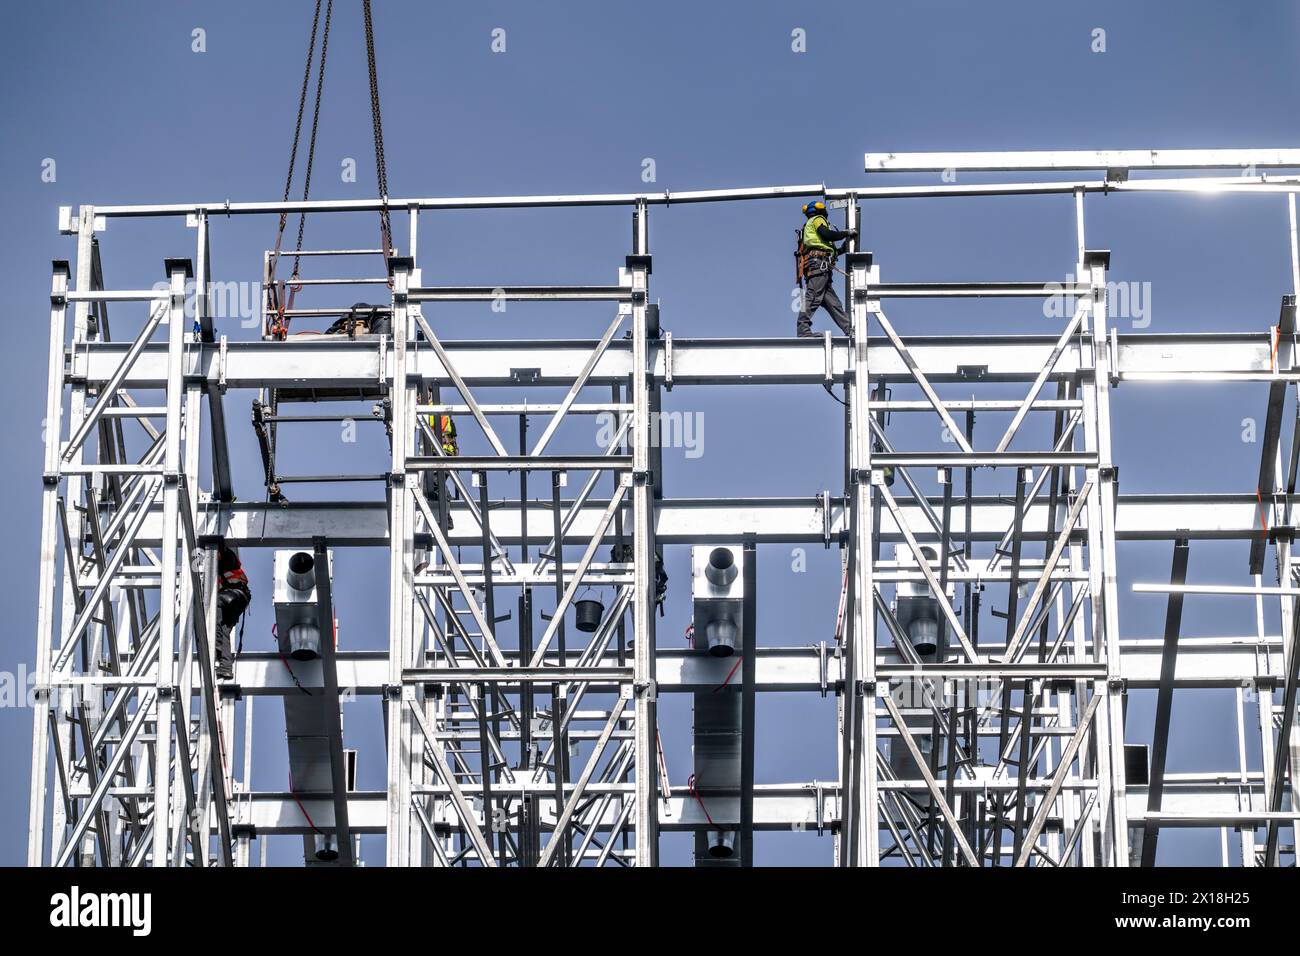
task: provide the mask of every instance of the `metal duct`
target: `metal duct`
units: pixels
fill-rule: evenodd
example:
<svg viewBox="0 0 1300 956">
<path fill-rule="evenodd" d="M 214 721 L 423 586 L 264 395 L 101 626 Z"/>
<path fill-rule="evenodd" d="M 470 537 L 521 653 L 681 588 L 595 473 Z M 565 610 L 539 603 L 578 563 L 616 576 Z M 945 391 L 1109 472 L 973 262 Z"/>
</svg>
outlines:
<svg viewBox="0 0 1300 956">
<path fill-rule="evenodd" d="M 315 555 L 303 551 L 281 550 L 275 552 L 273 566 L 274 581 L 273 598 L 277 640 L 281 654 L 290 659 L 290 665 L 296 676 L 307 684 L 321 686 L 323 666 Z M 330 724 L 319 691 L 310 695 L 298 694 L 283 697 L 291 786 L 295 794 L 330 795 L 334 790 L 330 753 Z M 331 831 L 304 836 L 304 859 L 308 866 L 337 863 L 340 857 L 337 833 Z M 326 618 L 333 621 L 332 606 Z M 332 718 L 341 721 L 341 714 Z"/>
<path fill-rule="evenodd" d="M 924 579 L 897 583 L 894 611 L 899 624 L 908 636 L 921 661 L 928 663 L 942 662 L 948 658 L 949 627 L 932 590 Z M 926 700 L 939 699 L 943 689 L 940 682 L 929 678 L 912 677 L 899 684 L 895 689 L 906 722 L 925 760 L 929 762 L 932 748 L 932 719 Z M 921 773 L 910 751 L 901 740 L 893 740 L 890 747 L 889 765 L 900 779 L 919 780 Z M 898 544 L 895 549 L 895 560 L 900 570 L 919 569 L 916 558 L 910 547 Z M 938 560 L 938 552 L 930 546 L 921 546 L 921 552 L 932 565 Z M 929 806 L 929 794 L 921 794 L 916 799 L 921 806 Z M 955 593 L 954 585 L 948 584 L 946 592 L 950 603 Z"/>
<path fill-rule="evenodd" d="M 694 648 L 700 656 L 715 659 L 716 686 L 694 694 L 693 733 L 694 786 L 704 807 L 721 798 L 734 799 L 739 795 L 742 781 L 742 709 L 741 682 L 731 674 L 737 666 L 730 658 L 738 652 L 744 612 L 743 552 L 737 547 L 693 547 L 692 553 Z M 740 865 L 737 830 L 713 830 L 698 832 L 695 839 L 695 865 L 705 867 Z"/>
</svg>

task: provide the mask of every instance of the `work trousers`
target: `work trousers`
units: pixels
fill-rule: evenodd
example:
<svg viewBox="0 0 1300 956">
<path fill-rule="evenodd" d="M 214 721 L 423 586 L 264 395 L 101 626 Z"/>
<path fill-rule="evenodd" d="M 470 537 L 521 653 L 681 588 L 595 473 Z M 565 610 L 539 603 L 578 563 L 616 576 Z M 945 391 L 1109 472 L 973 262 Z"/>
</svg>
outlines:
<svg viewBox="0 0 1300 956">
<path fill-rule="evenodd" d="M 251 601 L 251 591 L 246 587 L 221 587 L 218 592 L 218 615 L 215 654 L 216 663 L 220 665 L 233 660 L 231 636 L 233 628 L 238 622 Z"/>
<path fill-rule="evenodd" d="M 820 306 L 825 309 L 842 332 L 846 335 L 851 334 L 852 328 L 851 322 L 833 286 L 834 273 L 828 260 L 820 271 L 814 271 L 820 263 L 810 260 L 808 272 L 804 279 L 802 307 L 797 320 L 797 335 L 807 335 L 812 333 L 812 315 Z"/>
</svg>

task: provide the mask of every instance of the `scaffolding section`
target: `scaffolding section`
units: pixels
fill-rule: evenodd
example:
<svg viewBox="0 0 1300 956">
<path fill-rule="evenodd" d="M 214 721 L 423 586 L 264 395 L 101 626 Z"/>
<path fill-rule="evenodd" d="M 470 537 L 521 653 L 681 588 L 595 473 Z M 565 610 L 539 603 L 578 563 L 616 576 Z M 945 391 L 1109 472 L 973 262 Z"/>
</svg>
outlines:
<svg viewBox="0 0 1300 956">
<path fill-rule="evenodd" d="M 892 172 L 1089 170 L 1093 179 L 828 189 L 822 185 L 651 194 L 86 207 L 61 212 L 61 231 L 77 237 L 75 269 L 55 262 L 52 299 L 34 719 L 29 865 L 249 865 L 268 836 L 303 838 L 308 864 L 358 863 L 359 836 L 383 835 L 387 865 L 483 866 L 657 865 L 660 832 L 696 834 L 696 862 L 752 865 L 755 830 L 832 834 L 838 866 L 1153 866 L 1161 831 L 1180 826 L 1219 829 L 1225 864 L 1294 865 L 1297 665 L 1293 493 L 1300 449 L 1294 399 L 1299 150 L 1074 151 L 1052 153 L 867 154 L 872 176 Z M 817 197 L 858 227 L 867 202 L 949 197 L 1057 194 L 1074 204 L 1072 281 L 893 282 L 872 253 L 855 247 L 844 257 L 852 338 L 674 339 L 652 302 L 649 218 L 652 206 Z M 1109 253 L 1086 243 L 1085 201 L 1092 192 L 1275 194 L 1288 211 L 1292 285 L 1274 327 L 1221 333 L 1122 334 L 1108 322 Z M 696 385 L 841 389 L 844 396 L 844 488 L 809 497 L 676 499 L 664 493 L 658 414 L 663 390 Z M 385 288 L 385 323 L 346 334 L 284 335 L 294 315 L 347 316 L 342 303 L 296 311 L 271 255 L 263 274 L 262 336 L 237 340 L 214 328 L 208 229 L 216 216 L 382 212 L 407 213 L 407 250 L 316 250 L 325 265 L 345 257 L 384 262 L 387 275 L 293 281 Z M 1111 390 L 1125 380 L 1269 385 L 1258 494 L 1120 494 L 1112 445 Z M 619 272 L 616 285 L 426 286 L 418 263 L 420 218 L 450 209 L 622 206 L 632 213 L 630 247 L 610 253 L 600 269 Z M 292 669 L 274 653 L 241 654 L 232 681 L 217 681 L 217 552 L 222 545 L 304 551 L 314 568 L 319 658 Z M 836 696 L 839 779 L 755 785 L 755 694 L 780 691 Z M 841 549 L 835 632 L 777 648 L 756 641 L 765 600 L 761 548 L 802 543 Z M 610 306 L 609 323 L 592 340 L 452 341 L 424 314 L 425 303 L 598 302 Z M 290 475 L 276 459 L 276 431 L 298 422 L 344 420 L 333 401 L 371 402 L 391 457 L 378 474 Z M 889 315 L 899 300 L 938 299 L 953 311 L 970 298 L 1063 299 L 1070 307 L 1051 334 L 908 335 Z M 253 788 L 254 702 L 310 694 L 320 699 L 312 790 Z M 165 282 L 150 290 L 108 290 L 96 237 L 112 218 L 184 219 L 197 233 L 193 257 L 165 259 Z M 1236 692 L 1238 762 L 1212 772 L 1166 773 L 1172 704 L 1181 689 L 1220 687 Z M 331 554 L 342 547 L 388 551 L 387 650 L 350 650 L 335 635 Z M 687 650 L 657 645 L 658 566 L 665 548 L 695 546 L 712 587 L 697 591 L 696 619 L 711 622 Z M 258 393 L 253 416 L 266 468 L 266 502 L 236 501 L 227 444 L 227 393 Z M 387 788 L 360 791 L 344 744 L 340 695 L 383 708 Z M 675 786 L 665 769 L 691 758 L 661 751 L 655 708 L 661 694 L 696 694 L 696 768 L 703 734 L 724 756 Z M 1258 631 L 1248 637 L 1181 636 L 1182 606 L 1189 593 L 1253 597 Z M 1187 585 L 1187 553 L 1195 540 L 1250 542 L 1249 584 Z M 1132 540 L 1174 545 L 1169 583 L 1121 581 L 1116 547 Z M 1127 633 L 1119 622 L 1121 588 L 1167 596 L 1165 634 L 1154 640 Z M 1125 744 L 1125 696 L 1131 688 L 1157 691 L 1154 742 Z M 576 416 L 611 416 L 613 439 L 590 449 L 556 433 Z M 119 303 L 147 303 L 149 317 L 132 337 L 113 338 L 108 308 Z M 471 455 L 448 449 L 439 422 L 451 415 L 491 451 Z M 329 500 L 281 500 L 288 481 L 328 487 Z M 365 481 L 384 488 L 382 499 L 349 495 Z M 1257 699 L 1258 725 L 1247 727 L 1247 699 Z M 1131 172 L 1179 170 L 1184 175 L 1133 178 Z"/>
</svg>

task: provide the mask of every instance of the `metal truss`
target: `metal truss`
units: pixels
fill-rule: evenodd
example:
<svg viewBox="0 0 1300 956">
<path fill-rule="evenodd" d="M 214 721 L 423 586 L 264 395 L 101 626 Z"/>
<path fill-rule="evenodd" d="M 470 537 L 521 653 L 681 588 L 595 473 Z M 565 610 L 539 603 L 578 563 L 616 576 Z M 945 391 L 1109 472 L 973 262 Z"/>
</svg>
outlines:
<svg viewBox="0 0 1300 956">
<path fill-rule="evenodd" d="M 61 231 L 77 237 L 76 270 L 56 262 L 53 273 L 28 864 L 248 866 L 254 840 L 333 833 L 341 865 L 354 863 L 359 834 L 383 834 L 388 865 L 656 865 L 660 832 L 736 829 L 747 852 L 756 829 L 832 834 L 839 866 L 1149 865 L 1167 827 L 1238 829 L 1243 865 L 1294 863 L 1298 635 L 1291 537 L 1300 430 L 1284 421 L 1295 365 L 1298 179 L 1260 170 L 1300 167 L 1298 149 L 867 155 L 867 172 L 1098 170 L 1100 179 L 828 189 L 819 185 L 683 193 L 90 207 L 61 211 Z M 926 196 L 1072 196 L 1078 244 L 1072 286 L 1026 281 L 890 283 L 872 253 L 854 248 L 845 259 L 852 338 L 675 340 L 649 302 L 649 213 L 653 206 L 825 196 L 855 228 L 865 202 Z M 735 690 L 747 696 L 749 764 L 741 789 L 700 800 L 690 785 L 668 781 L 655 723 L 659 694 L 698 693 L 731 681 L 732 662 L 655 645 L 655 557 L 665 546 L 816 543 L 842 550 L 838 629 L 749 654 Z M 1088 193 L 1285 193 L 1294 283 L 1274 328 L 1209 334 L 1120 335 L 1107 322 L 1108 253 L 1084 242 Z M 393 334 L 229 341 L 214 330 L 208 247 L 210 217 L 392 210 L 409 214 L 409 255 L 387 258 L 390 300 Z M 663 495 L 656 420 L 662 390 L 699 385 L 843 388 L 846 486 L 803 498 L 679 499 Z M 275 654 L 241 654 L 233 683 L 213 679 L 217 547 L 307 548 L 324 564 L 332 547 L 387 549 L 389 569 L 387 650 L 334 649 L 288 673 Z M 1111 437 L 1110 390 L 1124 381 L 1270 384 L 1258 494 L 1120 495 Z M 226 439 L 227 390 L 293 389 L 301 402 L 352 396 L 380 398 L 390 442 L 383 501 L 347 498 L 345 476 L 309 476 L 340 491 L 326 502 L 235 502 Z M 425 285 L 417 257 L 420 217 L 443 209 L 621 205 L 632 212 L 633 240 L 613 285 L 467 287 Z M 752 694 L 773 692 L 835 694 L 839 716 L 838 779 L 754 785 Z M 330 719 L 330 791 L 273 793 L 250 786 L 255 701 L 309 692 L 321 696 Z M 607 302 L 612 314 L 592 342 L 444 340 L 424 307 L 504 296 L 509 302 Z M 1041 298 L 1063 295 L 1074 309 L 1050 335 L 911 336 L 889 317 L 896 299 Z M 166 259 L 165 288 L 106 290 L 96 237 L 113 217 L 184 218 L 197 232 L 195 259 Z M 1180 689 L 1234 688 L 1240 761 L 1218 773 L 1165 772 L 1171 706 Z M 1134 586 L 1169 596 L 1165 634 L 1140 638 L 1120 630 L 1117 546 L 1134 540 L 1175 543 L 1170 582 Z M 343 689 L 384 709 L 386 790 L 353 790 L 335 700 Z M 1188 592 L 1254 597 L 1258 633 L 1217 638 L 1181 637 L 1181 607 Z M 1251 585 L 1186 586 L 1190 541 L 1249 540 Z M 1157 723 L 1149 764 L 1125 745 L 1124 694 L 1139 688 L 1157 691 Z M 428 420 L 444 413 L 480 433 L 486 454 L 446 455 Z M 608 447 L 575 447 L 565 422 L 605 412 L 619 424 Z M 146 302 L 150 313 L 133 338 L 112 339 L 109 305 Z M 610 595 L 590 630 L 569 627 L 568 611 L 592 588 Z M 1257 694 L 1262 767 L 1248 768 L 1243 699 Z M 1130 169 L 1236 169 L 1244 175 L 1130 178 Z M 1262 585 L 1268 544 L 1276 555 L 1276 587 Z M 322 623 L 333 615 L 327 573 L 319 598 Z M 1263 608 L 1277 602 L 1281 629 L 1269 634 Z M 199 473 L 205 440 L 212 474 Z"/>
</svg>

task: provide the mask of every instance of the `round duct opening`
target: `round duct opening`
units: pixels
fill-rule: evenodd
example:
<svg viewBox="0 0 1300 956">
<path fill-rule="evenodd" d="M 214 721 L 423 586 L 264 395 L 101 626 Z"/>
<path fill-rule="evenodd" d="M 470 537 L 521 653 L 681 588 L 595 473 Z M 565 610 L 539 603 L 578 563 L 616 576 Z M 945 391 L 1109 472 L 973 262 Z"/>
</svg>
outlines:
<svg viewBox="0 0 1300 956">
<path fill-rule="evenodd" d="M 937 651 L 938 643 L 939 626 L 937 621 L 930 619 L 917 619 L 909 625 L 909 636 L 917 653 L 923 656 L 933 655 Z"/>
<path fill-rule="evenodd" d="M 722 619 L 707 623 L 706 628 L 707 648 L 710 655 L 717 657 L 729 657 L 735 653 L 737 633 L 736 625 L 731 620 Z"/>
<path fill-rule="evenodd" d="M 716 586 L 725 587 L 731 584 L 736 578 L 739 573 L 735 563 L 735 555 L 731 548 L 719 547 L 710 552 L 708 564 L 705 570 L 707 579 Z"/>
<path fill-rule="evenodd" d="M 736 831 L 730 830 L 710 830 L 707 835 L 708 849 L 709 856 L 715 859 L 729 859 L 735 856 Z"/>
<path fill-rule="evenodd" d="M 300 551 L 292 555 L 289 560 L 286 580 L 290 587 L 304 591 L 311 590 L 314 585 L 314 567 L 315 561 L 312 554 Z"/>
<path fill-rule="evenodd" d="M 292 626 L 289 631 L 289 637 L 290 656 L 294 659 L 300 661 L 307 661 L 316 659 L 320 653 L 320 636 L 318 628 L 314 624 L 300 623 Z"/>
</svg>

